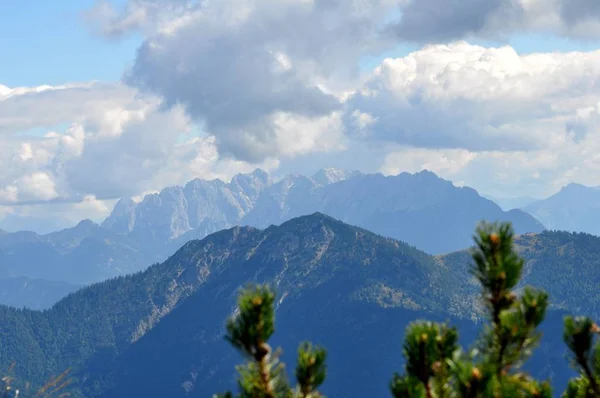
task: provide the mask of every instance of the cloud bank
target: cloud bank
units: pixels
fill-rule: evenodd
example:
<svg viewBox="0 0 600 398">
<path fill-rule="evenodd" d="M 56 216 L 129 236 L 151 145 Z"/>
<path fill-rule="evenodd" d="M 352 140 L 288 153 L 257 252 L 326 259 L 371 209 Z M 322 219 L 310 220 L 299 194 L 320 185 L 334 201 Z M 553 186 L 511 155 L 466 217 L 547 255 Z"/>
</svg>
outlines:
<svg viewBox="0 0 600 398">
<path fill-rule="evenodd" d="M 97 1 L 84 18 L 96 33 L 115 41 L 134 32 L 143 39 L 121 83 L 84 82 L 56 87 L 0 87 L 0 201 L 4 212 L 41 203 L 75 203 L 99 214 L 118 196 L 135 196 L 195 177 L 224 177 L 259 166 L 272 169 L 287 166 L 310 172 L 316 167 L 351 161 L 354 168 L 390 173 L 427 168 L 447 178 L 493 193 L 498 190 L 538 196 L 551 193 L 572 180 L 598 186 L 600 107 L 600 51 L 519 54 L 510 45 L 479 46 L 468 43 L 483 40 L 505 41 L 516 35 L 543 33 L 565 38 L 594 40 L 600 33 L 600 4 L 590 0 L 387 0 L 131 0 L 118 9 L 108 1 Z M 366 57 L 376 57 L 408 42 L 420 45 L 418 51 L 386 58 L 371 72 L 362 70 Z M 314 164 L 317 158 L 329 164 Z"/>
</svg>

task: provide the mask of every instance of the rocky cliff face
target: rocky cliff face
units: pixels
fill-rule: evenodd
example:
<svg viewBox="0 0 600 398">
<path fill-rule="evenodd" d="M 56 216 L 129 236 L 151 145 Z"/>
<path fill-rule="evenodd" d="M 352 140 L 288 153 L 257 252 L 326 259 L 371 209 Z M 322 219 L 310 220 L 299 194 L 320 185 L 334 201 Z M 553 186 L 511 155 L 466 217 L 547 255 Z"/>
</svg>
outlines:
<svg viewBox="0 0 600 398">
<path fill-rule="evenodd" d="M 101 225 L 106 228 L 118 233 L 131 234 L 142 239 L 155 240 L 161 243 L 165 241 L 175 239 L 192 229 L 204 227 L 206 229 L 227 227 L 236 224 L 253 206 L 259 194 L 270 182 L 269 176 L 263 170 L 257 170 L 251 174 L 239 175 L 235 176 L 229 184 L 219 180 L 206 181 L 198 179 L 192 180 L 182 187 L 169 187 L 156 194 L 147 195 L 139 204 L 133 204 L 131 200 L 124 200 L 119 202 L 112 213 Z"/>
</svg>

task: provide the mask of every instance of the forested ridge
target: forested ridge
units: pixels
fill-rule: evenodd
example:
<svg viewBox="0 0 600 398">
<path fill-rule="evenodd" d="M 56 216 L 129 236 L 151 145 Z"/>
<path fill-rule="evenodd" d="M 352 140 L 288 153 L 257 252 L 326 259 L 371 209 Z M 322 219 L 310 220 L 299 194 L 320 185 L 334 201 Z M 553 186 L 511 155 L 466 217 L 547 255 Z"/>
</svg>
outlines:
<svg viewBox="0 0 600 398">
<path fill-rule="evenodd" d="M 362 354 L 366 364 L 382 371 L 402 364 L 397 354 L 404 327 L 423 316 L 441 321 L 451 319 L 464 326 L 466 338 L 474 336 L 485 313 L 476 299 L 480 289 L 468 273 L 470 261 L 468 252 L 458 252 L 443 256 L 433 257 L 403 243 L 376 235 L 317 213 L 262 230 L 240 226 L 213 234 L 202 240 L 188 243 L 164 263 L 154 265 L 143 272 L 98 283 L 68 296 L 45 312 L 0 307 L 0 365 L 13 376 L 16 384 L 29 381 L 32 389 L 70 368 L 70 396 L 119 396 L 141 390 L 179 396 L 191 391 L 204 396 L 231 384 L 231 367 L 238 357 L 230 353 L 223 338 L 223 327 L 235 306 L 239 287 L 251 282 L 271 283 L 280 295 L 276 304 L 283 323 L 279 332 L 285 355 L 294 355 L 288 346 L 304 332 L 331 347 L 329 358 L 337 366 L 323 387 L 335 396 L 343 396 L 345 389 L 360 390 L 359 386 L 335 387 L 334 382 L 355 369 L 343 353 L 343 343 L 368 338 L 368 331 L 375 329 L 378 336 L 372 351 Z M 517 250 L 527 261 L 523 269 L 523 283 L 538 286 L 550 294 L 550 309 L 594 315 L 599 307 L 593 285 L 597 280 L 600 239 L 589 235 L 558 232 L 545 232 L 538 235 L 525 235 L 515 239 Z M 534 358 L 534 370 L 545 374 L 566 373 L 554 367 L 554 361 L 563 365 L 563 351 L 554 354 L 552 346 L 542 346 L 540 357 Z M 554 329 L 564 313 L 550 311 L 548 320 Z M 583 289 L 567 288 L 575 269 Z M 561 336 L 549 336 L 550 344 L 557 344 Z M 140 381 L 145 371 L 148 378 L 145 386 Z M 389 351 L 375 365 L 376 356 Z"/>
</svg>

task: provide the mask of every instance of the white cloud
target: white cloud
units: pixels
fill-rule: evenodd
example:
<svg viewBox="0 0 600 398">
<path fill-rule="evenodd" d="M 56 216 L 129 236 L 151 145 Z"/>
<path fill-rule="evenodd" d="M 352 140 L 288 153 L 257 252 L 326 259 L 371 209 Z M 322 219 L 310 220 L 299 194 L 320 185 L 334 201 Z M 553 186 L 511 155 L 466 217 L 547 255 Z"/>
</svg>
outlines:
<svg viewBox="0 0 600 398">
<path fill-rule="evenodd" d="M 85 83 L 53 87 L 49 86 L 35 87 L 18 87 L 5 90 L 5 95 L 0 95 L 0 134 L 10 134 L 34 128 L 50 128 L 63 123 L 81 123 L 90 118 L 97 117 L 107 110 L 123 108 L 130 104 L 144 101 L 135 98 L 136 90 L 117 84 L 93 83 Z"/>
<path fill-rule="evenodd" d="M 9 185 L 2 188 L 0 188 L 0 202 L 11 203 L 17 202 L 18 200 L 18 189 L 13 185 Z"/>
<path fill-rule="evenodd" d="M 393 152 L 387 155 L 381 170 L 385 175 L 395 175 L 405 171 L 413 173 L 423 170 L 428 170 L 433 172 L 440 176 L 449 177 L 453 177 L 464 169 L 472 161 L 477 157 L 476 153 L 461 149 L 447 150 L 417 149 L 409 148 L 405 148 L 402 150 Z"/>
<path fill-rule="evenodd" d="M 17 180 L 16 185 L 18 192 L 19 200 L 28 201 L 33 201 L 38 200 L 45 201 L 57 198 L 58 194 L 56 190 L 56 186 L 53 180 L 47 173 L 41 172 L 37 172 L 30 175 L 27 175 Z"/>
<path fill-rule="evenodd" d="M 0 201 L 7 203 L 46 201 L 54 199 L 59 196 L 56 190 L 56 186 L 51 177 L 47 173 L 41 172 L 36 172 L 29 175 L 25 175 L 14 181 L 13 183 L 0 188 Z"/>
<path fill-rule="evenodd" d="M 402 58 L 384 60 L 368 81 L 347 103 L 346 119 L 352 135 L 363 142 L 379 142 L 392 147 L 381 168 L 382 172 L 416 171 L 425 168 L 453 181 L 459 181 L 490 194 L 506 196 L 508 191 L 516 195 L 542 196 L 551 194 L 572 181 L 590 185 L 600 185 L 600 163 L 600 51 L 518 55 L 510 47 L 486 48 L 459 43 L 430 46 Z M 358 114 L 369 114 L 368 134 L 356 127 L 355 119 Z"/>
<path fill-rule="evenodd" d="M 484 193 L 499 197 L 518 196 L 544 197 L 552 194 L 572 181 L 591 186 L 599 185 L 600 165 L 600 144 L 597 138 L 589 138 L 580 143 L 570 142 L 560 149 L 546 149 L 531 151 L 491 151 L 473 152 L 466 150 L 440 149 L 425 149 L 403 148 L 388 154 L 380 170 L 385 174 L 395 174 L 400 171 L 417 171 L 423 169 L 429 169 L 444 178 L 473 187 Z"/>
<path fill-rule="evenodd" d="M 216 149 L 215 138 L 205 134 L 198 138 L 193 135 L 189 118 L 180 106 L 164 108 L 158 98 L 139 94 L 133 89 L 116 84 L 94 84 L 84 85 L 35 88 L 9 88 L 2 85 L 0 105 L 0 170 L 0 203 L 5 211 L 28 216 L 30 206 L 36 206 L 45 213 L 52 213 L 51 207 L 43 206 L 45 202 L 52 202 L 55 209 L 69 209 L 69 213 L 99 215 L 107 212 L 107 204 L 114 198 L 139 194 L 143 192 L 185 182 L 196 177 L 212 177 L 219 166 L 235 174 L 235 170 L 254 167 L 244 162 L 235 163 L 221 158 Z M 15 134 L 31 128 L 37 129 L 34 133 Z M 47 130 L 57 124 L 55 129 Z"/>
<path fill-rule="evenodd" d="M 167 104 L 181 104 L 195 121 L 216 137 L 216 144 L 221 155 L 252 162 L 259 162 L 271 157 L 297 154 L 289 149 L 297 143 L 294 126 L 308 123 L 319 124 L 341 108 L 340 98 L 358 75 L 359 64 L 365 52 L 376 51 L 393 45 L 393 41 L 380 36 L 378 30 L 384 18 L 396 6 L 393 0 L 338 0 L 318 1 L 296 0 L 267 0 L 245 1 L 224 0 L 190 4 L 179 1 L 131 1 L 122 14 L 115 13 L 108 26 L 116 26 L 144 9 L 144 26 L 136 26 L 147 36 L 125 81 L 131 85 L 164 98 Z M 298 148 L 301 154 L 310 149 L 330 147 L 332 138 L 321 135 L 318 139 L 305 140 Z M 165 14 L 156 12 L 159 3 L 169 11 Z M 290 127 L 290 131 L 283 130 L 282 116 Z"/>
<path fill-rule="evenodd" d="M 401 58 L 385 59 L 368 80 L 364 87 L 346 102 L 346 119 L 352 136 L 427 148 L 461 148 L 473 151 L 492 150 L 530 150 L 562 146 L 566 140 L 574 139 L 568 127 L 579 123 L 581 109 L 595 106 L 600 99 L 600 51 L 519 55 L 511 47 L 487 48 L 459 42 L 448 45 L 432 45 Z M 356 114 L 369 114 L 368 134 L 356 127 Z M 590 132 L 577 128 L 577 139 Z"/>
<path fill-rule="evenodd" d="M 74 208 L 79 211 L 86 214 L 97 214 L 108 215 L 112 210 L 112 206 L 108 206 L 107 201 L 98 200 L 94 195 L 86 195 L 81 202 L 75 204 Z"/>
</svg>

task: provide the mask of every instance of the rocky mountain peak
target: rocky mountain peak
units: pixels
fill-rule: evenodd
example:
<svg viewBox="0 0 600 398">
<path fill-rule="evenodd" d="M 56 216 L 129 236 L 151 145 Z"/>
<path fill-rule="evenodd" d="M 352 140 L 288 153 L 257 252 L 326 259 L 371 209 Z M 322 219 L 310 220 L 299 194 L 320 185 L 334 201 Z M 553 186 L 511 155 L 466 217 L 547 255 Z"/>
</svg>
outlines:
<svg viewBox="0 0 600 398">
<path fill-rule="evenodd" d="M 350 171 L 341 169 L 333 168 L 322 168 L 315 173 L 311 178 L 318 183 L 322 185 L 328 185 L 334 183 L 340 182 L 359 175 L 363 175 L 358 171 Z"/>
<path fill-rule="evenodd" d="M 237 174 L 232 178 L 232 182 L 252 182 L 259 183 L 264 185 L 270 183 L 270 178 L 269 174 L 265 171 L 257 167 L 253 172 L 249 173 L 243 173 Z"/>
</svg>

